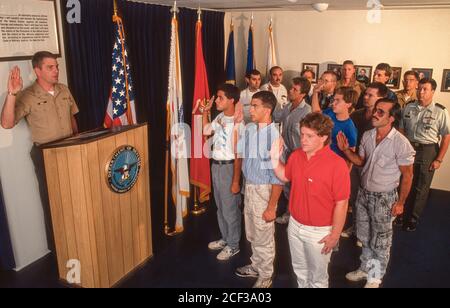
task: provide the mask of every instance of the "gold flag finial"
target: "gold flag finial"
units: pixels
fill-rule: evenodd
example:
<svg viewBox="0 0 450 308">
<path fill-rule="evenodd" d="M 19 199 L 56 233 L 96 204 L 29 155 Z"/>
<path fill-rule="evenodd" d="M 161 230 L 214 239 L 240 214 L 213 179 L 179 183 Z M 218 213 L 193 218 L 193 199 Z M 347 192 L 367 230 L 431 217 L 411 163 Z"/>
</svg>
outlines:
<svg viewBox="0 0 450 308">
<path fill-rule="evenodd" d="M 170 11 L 172 14 L 173 12 L 173 18 L 176 18 L 176 14 L 180 11 L 179 10 L 177 6 L 177 2 L 175 1 L 174 0 L 174 4 L 171 10 Z"/>
<path fill-rule="evenodd" d="M 202 15 L 200 4 L 199 7 L 197 11 L 198 17 L 199 22 L 201 19 L 201 13 Z"/>
<path fill-rule="evenodd" d="M 117 4 L 116 0 L 113 0 L 114 10 L 114 16 L 117 16 Z"/>
</svg>

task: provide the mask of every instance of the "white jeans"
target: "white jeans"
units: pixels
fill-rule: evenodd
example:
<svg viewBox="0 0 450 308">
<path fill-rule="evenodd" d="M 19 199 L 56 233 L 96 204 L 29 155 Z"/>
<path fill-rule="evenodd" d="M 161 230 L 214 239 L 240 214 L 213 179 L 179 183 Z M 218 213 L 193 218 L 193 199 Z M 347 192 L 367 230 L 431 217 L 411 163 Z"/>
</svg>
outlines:
<svg viewBox="0 0 450 308">
<path fill-rule="evenodd" d="M 275 257 L 275 244 L 274 235 L 275 229 L 274 222 L 267 222 L 263 220 L 262 216 L 268 205 L 272 189 L 272 185 L 253 185 L 247 184 L 245 191 L 245 205 L 244 209 L 245 227 L 247 240 L 251 243 L 252 251 L 251 262 L 254 269 L 259 273 L 259 277 L 264 278 L 272 278 L 274 269 L 273 265 Z"/>
<path fill-rule="evenodd" d="M 288 238 L 293 268 L 296 275 L 299 288 L 328 288 L 328 267 L 331 257 L 331 253 L 325 255 L 321 253 L 324 246 L 324 244 L 317 243 L 329 234 L 332 228 L 331 226 L 321 227 L 306 226 L 301 224 L 291 217 L 288 227 Z"/>
</svg>

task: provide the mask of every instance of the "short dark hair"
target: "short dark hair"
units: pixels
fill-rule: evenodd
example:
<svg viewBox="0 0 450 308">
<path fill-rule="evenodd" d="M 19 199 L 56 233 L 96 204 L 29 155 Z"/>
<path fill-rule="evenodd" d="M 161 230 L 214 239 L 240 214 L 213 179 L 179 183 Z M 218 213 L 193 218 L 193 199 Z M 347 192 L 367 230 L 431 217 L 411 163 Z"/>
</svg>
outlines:
<svg viewBox="0 0 450 308">
<path fill-rule="evenodd" d="M 301 77 L 303 77 L 306 72 L 310 72 L 312 75 L 313 79 L 315 79 L 316 75 L 314 71 L 311 69 L 310 69 L 306 68 L 308 69 L 303 69 L 300 74 Z"/>
<path fill-rule="evenodd" d="M 405 80 L 406 78 L 406 76 L 410 75 L 416 77 L 414 78 L 418 81 L 420 80 L 419 73 L 417 71 L 409 70 L 405 72 L 403 77 L 404 77 Z"/>
<path fill-rule="evenodd" d="M 292 83 L 295 85 L 299 85 L 301 89 L 300 94 L 308 94 L 310 90 L 311 86 L 311 85 L 310 81 L 306 78 L 302 77 L 296 77 L 292 79 Z"/>
<path fill-rule="evenodd" d="M 272 114 L 277 104 L 277 99 L 275 95 L 270 91 L 259 91 L 252 96 L 252 99 L 258 99 L 262 101 L 262 103 L 263 107 L 271 110 L 271 112 Z"/>
<path fill-rule="evenodd" d="M 380 103 L 387 103 L 391 104 L 391 108 L 389 111 L 389 116 L 392 116 L 395 120 L 393 126 L 393 127 L 398 128 L 400 122 L 401 116 L 401 105 L 397 102 L 391 99 L 387 98 L 382 98 L 378 100 L 377 101 L 374 108 L 376 109 L 377 105 Z"/>
<path fill-rule="evenodd" d="M 57 58 L 58 57 L 54 54 L 47 51 L 39 51 L 34 54 L 32 58 L 32 65 L 33 69 L 38 67 L 41 68 L 42 68 L 42 63 L 45 58 L 51 58 L 56 60 Z"/>
<path fill-rule="evenodd" d="M 269 74 L 272 75 L 273 71 L 276 69 L 280 69 L 282 71 L 284 70 L 279 66 L 274 66 L 270 68 Z"/>
<path fill-rule="evenodd" d="M 380 63 L 376 66 L 375 70 L 381 70 L 385 71 L 385 75 L 389 77 L 392 75 L 392 70 L 391 66 L 387 63 Z"/>
<path fill-rule="evenodd" d="M 261 75 L 260 71 L 256 70 L 258 69 L 254 69 L 250 71 L 251 72 L 246 73 L 245 77 L 250 79 L 251 77 L 251 75 Z"/>
<path fill-rule="evenodd" d="M 431 85 L 433 91 L 435 91 L 437 87 L 437 84 L 435 80 L 434 79 L 425 77 L 426 78 L 422 78 L 419 82 L 419 85 L 423 84 L 427 84 L 427 83 Z"/>
<path fill-rule="evenodd" d="M 330 75 L 334 76 L 334 77 L 336 81 L 338 80 L 338 76 L 335 72 L 331 70 L 328 70 L 324 72 L 323 71 L 322 76 L 327 74 Z"/>
<path fill-rule="evenodd" d="M 388 95 L 388 92 L 389 90 L 386 85 L 380 82 L 372 82 L 366 87 L 369 88 L 377 89 L 378 93 L 378 96 L 384 98 Z"/>
<path fill-rule="evenodd" d="M 334 124 L 330 117 L 318 112 L 313 112 L 304 117 L 300 123 L 300 127 L 306 127 L 316 131 L 319 136 L 327 136 L 328 138 L 324 144 L 331 144 L 331 135 L 333 130 Z"/>
<path fill-rule="evenodd" d="M 350 65 L 354 66 L 354 62 L 351 60 L 346 60 L 344 61 L 342 66 L 346 65 Z"/>
<path fill-rule="evenodd" d="M 351 104 L 350 110 L 351 112 L 354 108 L 358 100 L 359 96 L 358 97 L 358 92 L 353 89 L 353 87 L 340 87 L 335 91 L 335 95 L 338 94 L 343 95 L 343 98 L 345 102 Z"/>
<path fill-rule="evenodd" d="M 223 84 L 221 84 L 217 89 L 217 91 L 223 91 L 225 95 L 228 99 L 234 99 L 234 104 L 238 103 L 240 99 L 240 92 L 239 88 L 234 85 L 225 83 Z"/>
</svg>

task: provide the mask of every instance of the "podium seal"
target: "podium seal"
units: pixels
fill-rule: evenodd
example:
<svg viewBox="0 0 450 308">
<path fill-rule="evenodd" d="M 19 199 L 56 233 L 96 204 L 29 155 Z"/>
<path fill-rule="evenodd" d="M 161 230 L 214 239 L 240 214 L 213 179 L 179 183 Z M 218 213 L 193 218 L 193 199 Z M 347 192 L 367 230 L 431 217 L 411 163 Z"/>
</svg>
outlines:
<svg viewBox="0 0 450 308">
<path fill-rule="evenodd" d="M 135 184 L 138 178 L 141 166 L 141 159 L 138 151 L 132 146 L 127 145 L 117 148 L 107 166 L 107 181 L 110 189 L 117 193 L 125 193 L 129 191 Z"/>
</svg>

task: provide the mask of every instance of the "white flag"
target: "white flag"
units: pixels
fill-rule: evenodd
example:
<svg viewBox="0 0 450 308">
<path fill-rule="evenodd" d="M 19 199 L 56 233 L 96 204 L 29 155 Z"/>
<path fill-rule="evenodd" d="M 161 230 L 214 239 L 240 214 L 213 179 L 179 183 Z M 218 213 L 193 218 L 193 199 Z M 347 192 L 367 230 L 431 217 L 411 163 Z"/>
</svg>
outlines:
<svg viewBox="0 0 450 308">
<path fill-rule="evenodd" d="M 169 81 L 167 107 L 170 116 L 171 152 L 172 192 L 172 196 L 176 209 L 176 216 L 175 231 L 179 232 L 183 231 L 183 219 L 187 214 L 187 197 L 189 197 L 190 189 L 187 160 L 188 154 L 187 140 L 190 140 L 190 136 L 187 133 L 186 126 L 184 122 L 181 75 L 179 45 L 178 32 L 178 22 L 176 16 L 172 17 L 171 34 L 170 56 L 169 73 Z"/>
</svg>

